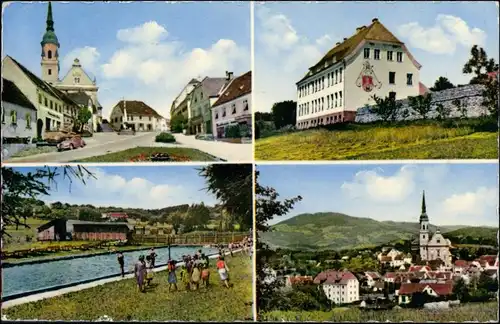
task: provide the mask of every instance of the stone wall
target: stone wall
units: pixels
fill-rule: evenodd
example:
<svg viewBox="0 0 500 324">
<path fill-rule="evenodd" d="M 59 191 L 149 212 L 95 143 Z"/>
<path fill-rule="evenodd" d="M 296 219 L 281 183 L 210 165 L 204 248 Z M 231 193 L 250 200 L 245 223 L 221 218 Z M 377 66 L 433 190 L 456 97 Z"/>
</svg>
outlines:
<svg viewBox="0 0 500 324">
<path fill-rule="evenodd" d="M 461 115 L 456 106 L 452 102 L 456 99 L 460 100 L 462 104 L 467 107 L 467 117 L 478 117 L 489 113 L 488 112 L 487 108 L 482 106 L 483 97 L 482 94 L 485 88 L 483 85 L 466 85 L 466 86 L 435 92 L 431 92 L 432 97 L 431 110 L 427 118 L 435 118 L 438 114 L 436 111 L 436 106 L 441 103 L 445 108 L 449 108 L 451 111 L 450 117 L 460 117 Z M 357 110 L 355 122 L 360 123 L 367 123 L 379 120 L 380 118 L 375 114 L 371 112 L 372 106 L 365 106 Z M 412 120 L 422 118 L 416 113 L 412 113 L 413 109 L 410 107 L 408 99 L 397 100 L 402 104 L 401 111 L 407 109 L 411 114 L 406 120 Z M 402 119 L 401 116 L 397 119 Z"/>
<path fill-rule="evenodd" d="M 36 144 L 2 144 L 1 149 L 2 150 L 1 155 L 1 161 L 7 160 L 8 159 L 13 155 L 23 150 L 36 147 Z"/>
</svg>

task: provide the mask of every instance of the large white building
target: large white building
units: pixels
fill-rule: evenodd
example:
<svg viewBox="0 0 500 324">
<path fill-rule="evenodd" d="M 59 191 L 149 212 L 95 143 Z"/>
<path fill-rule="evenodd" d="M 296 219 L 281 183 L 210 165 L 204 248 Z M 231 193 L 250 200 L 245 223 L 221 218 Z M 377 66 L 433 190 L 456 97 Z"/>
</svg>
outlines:
<svg viewBox="0 0 500 324">
<path fill-rule="evenodd" d="M 420 94 L 419 71 L 421 67 L 408 50 L 404 43 L 399 40 L 381 23 L 375 18 L 369 26 L 358 27 L 355 34 L 336 44 L 322 59 L 309 69 L 308 73 L 297 83 L 297 121 L 296 126 L 301 129 L 346 121 L 354 121 L 357 109 L 374 104 L 373 95 L 380 97 L 391 97 L 397 99 L 402 99 Z"/>
<path fill-rule="evenodd" d="M 429 218 L 426 212 L 425 193 L 423 193 L 422 202 L 422 211 L 419 219 L 420 227 L 419 238 L 412 242 L 412 243 L 416 250 L 418 249 L 420 258 L 422 261 L 441 260 L 447 265 L 452 265 L 452 256 L 450 250 L 452 246 L 450 240 L 445 238 L 440 232 L 438 228 L 434 234 L 432 234 L 429 229 Z"/>
<path fill-rule="evenodd" d="M 120 100 L 114 107 L 111 112 L 109 122 L 115 131 L 122 129 L 130 128 L 136 131 L 143 132 L 164 131 L 168 131 L 168 122 L 155 110 L 143 102 L 142 101 L 128 100 Z"/>
<path fill-rule="evenodd" d="M 321 286 L 327 298 L 336 304 L 346 304 L 355 302 L 359 300 L 359 282 L 355 275 L 348 271 L 342 271 L 328 270 L 320 273 L 314 278 L 314 283 Z"/>
<path fill-rule="evenodd" d="M 226 131 L 229 127 L 238 125 L 242 127 L 246 127 L 251 131 L 252 123 L 251 100 L 252 83 L 251 78 L 252 71 L 250 71 L 242 75 L 231 80 L 221 92 L 219 97 L 212 107 L 212 113 L 213 133 L 215 137 L 220 139 L 226 137 Z"/>
</svg>

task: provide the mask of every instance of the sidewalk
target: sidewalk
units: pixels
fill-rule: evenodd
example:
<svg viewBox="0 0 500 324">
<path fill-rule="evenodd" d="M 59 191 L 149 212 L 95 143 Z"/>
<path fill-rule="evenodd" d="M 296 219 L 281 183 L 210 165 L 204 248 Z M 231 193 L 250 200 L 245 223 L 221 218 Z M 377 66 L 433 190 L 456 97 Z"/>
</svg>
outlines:
<svg viewBox="0 0 500 324">
<path fill-rule="evenodd" d="M 239 144 L 214 141 L 197 140 L 194 136 L 188 136 L 181 134 L 173 134 L 175 137 L 177 142 L 184 146 L 202 151 L 222 159 L 228 162 L 244 162 L 251 163 L 253 156 L 253 147 L 252 143 L 246 144 Z"/>
</svg>

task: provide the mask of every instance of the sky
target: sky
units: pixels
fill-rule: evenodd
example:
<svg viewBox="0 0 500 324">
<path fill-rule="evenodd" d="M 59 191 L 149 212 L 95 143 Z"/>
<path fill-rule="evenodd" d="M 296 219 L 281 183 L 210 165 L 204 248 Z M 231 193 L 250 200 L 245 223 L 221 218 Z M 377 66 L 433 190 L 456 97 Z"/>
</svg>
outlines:
<svg viewBox="0 0 500 324">
<path fill-rule="evenodd" d="M 259 172 L 259 184 L 275 188 L 282 199 L 292 198 L 299 195 L 303 198 L 287 215 L 275 218 L 268 223 L 272 225 L 303 213 L 336 212 L 355 217 L 371 218 L 380 221 L 389 220 L 401 222 L 418 222 L 421 211 L 422 193 L 425 189 L 427 212 L 431 224 L 438 225 L 498 226 L 498 163 L 438 164 L 353 164 L 289 165 L 256 165 Z"/>
<path fill-rule="evenodd" d="M 61 79 L 65 76 L 75 58 L 79 58 L 83 68 L 91 77 L 95 76 L 99 87 L 98 99 L 103 107 L 103 117 L 108 119 L 112 108 L 122 99 L 143 101 L 168 119 L 171 105 L 175 98 L 192 78 L 215 77 L 225 77 L 225 71 L 231 71 L 237 76 L 250 70 L 250 3 L 204 3 L 200 2 L 182 3 L 146 2 L 118 3 L 54 2 L 52 6 L 55 31 L 60 44 Z M 23 3 L 15 2 L 3 8 L 3 54 L 11 56 L 40 77 L 41 41 L 46 28 L 47 2 Z"/>
<path fill-rule="evenodd" d="M 377 18 L 399 39 L 406 44 L 410 52 L 422 66 L 420 73 L 421 82 L 430 88 L 440 76 L 446 77 L 454 84 L 467 84 L 471 76 L 462 74 L 462 68 L 469 57 L 472 45 L 477 44 L 483 47 L 489 56 L 494 58 L 498 63 L 499 53 L 498 2 L 455 2 L 392 1 L 382 2 L 369 1 L 361 2 L 348 2 L 330 2 L 260 3 L 255 5 L 255 26 L 254 107 L 255 111 L 269 112 L 274 102 L 297 99 L 295 83 L 307 73 L 309 67 L 313 65 L 338 42 L 353 35 L 357 27 L 364 25 L 368 26 L 373 18 Z"/>
<path fill-rule="evenodd" d="M 131 166 L 122 166 L 91 167 L 87 168 L 96 178 L 85 178 L 86 185 L 77 179 L 73 180 L 71 184 L 68 179 L 63 177 L 62 168 L 58 168 L 59 175 L 55 179 L 55 184 L 50 185 L 50 196 L 41 196 L 37 198 L 49 204 L 57 201 L 72 204 L 89 204 L 104 207 L 111 206 L 115 207 L 153 209 L 161 208 L 183 204 L 203 203 L 207 205 L 214 206 L 217 201 L 216 197 L 205 190 L 206 186 L 205 179 L 199 175 L 197 169 L 201 166 Z M 36 167 L 15 167 L 14 170 L 26 173 L 35 171 Z"/>
</svg>

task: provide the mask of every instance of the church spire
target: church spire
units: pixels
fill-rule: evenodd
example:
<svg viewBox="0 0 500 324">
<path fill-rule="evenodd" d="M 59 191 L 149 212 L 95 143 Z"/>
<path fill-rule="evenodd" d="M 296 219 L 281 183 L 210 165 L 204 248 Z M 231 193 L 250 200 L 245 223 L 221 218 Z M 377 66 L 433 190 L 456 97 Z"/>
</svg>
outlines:
<svg viewBox="0 0 500 324">
<path fill-rule="evenodd" d="M 425 190 L 423 191 L 422 202 L 421 213 L 424 214 L 426 214 L 426 210 L 425 195 Z"/>
<path fill-rule="evenodd" d="M 54 23 L 52 13 L 52 6 L 50 0 L 48 3 L 48 9 L 46 23 L 46 31 L 50 31 L 54 32 Z"/>
</svg>

